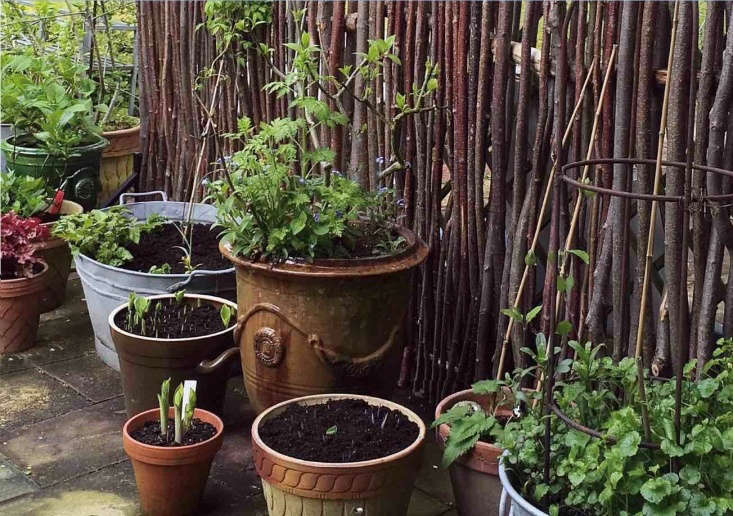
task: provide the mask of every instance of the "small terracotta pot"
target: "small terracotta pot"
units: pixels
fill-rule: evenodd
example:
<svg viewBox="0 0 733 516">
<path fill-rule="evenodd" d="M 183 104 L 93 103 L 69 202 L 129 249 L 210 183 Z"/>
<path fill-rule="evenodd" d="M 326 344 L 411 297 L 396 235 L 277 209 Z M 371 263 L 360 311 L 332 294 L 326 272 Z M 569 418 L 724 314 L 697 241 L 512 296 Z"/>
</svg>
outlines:
<svg viewBox="0 0 733 516">
<path fill-rule="evenodd" d="M 224 402 L 229 370 L 222 367 L 231 365 L 230 358 L 239 357 L 238 350 L 222 354 L 217 360 L 211 360 L 224 350 L 229 348 L 235 340 L 236 329 L 235 325 L 213 334 L 187 338 L 166 339 L 142 336 L 125 331 L 115 324 L 115 317 L 120 311 L 127 310 L 128 303 L 122 303 L 108 315 L 110 332 L 119 357 L 126 412 L 130 416 L 156 406 L 156 395 L 160 390 L 161 382 L 170 377 L 173 387 L 187 379 L 197 380 L 197 407 L 220 414 Z M 219 309 L 223 304 L 229 305 L 235 315 L 237 306 L 232 302 L 218 297 L 196 294 L 185 294 L 184 299 L 187 304 L 194 304 L 198 299 Z M 172 293 L 146 297 L 150 300 L 156 300 L 173 298 Z"/>
<path fill-rule="evenodd" d="M 407 511 L 414 482 L 422 461 L 422 449 L 426 432 L 425 425 L 415 413 L 393 402 L 369 396 L 346 394 L 321 394 L 302 397 L 280 403 L 262 412 L 252 424 L 252 450 L 256 471 L 261 478 L 270 516 L 300 516 L 314 514 L 360 514 L 364 516 L 404 516 Z M 320 404 L 335 399 L 361 399 L 372 405 L 382 406 L 399 411 L 419 426 L 418 438 L 406 448 L 392 455 L 367 461 L 340 463 L 327 463 L 302 460 L 284 455 L 267 446 L 260 437 L 258 429 L 262 422 L 282 412 L 289 404 Z"/>
<path fill-rule="evenodd" d="M 42 261 L 42 271 L 28 278 L 0 280 L 0 354 L 15 353 L 29 349 L 35 344 L 40 314 L 40 305 L 39 301 L 46 284 L 49 267 L 46 263 Z"/>
<path fill-rule="evenodd" d="M 449 471 L 458 513 L 462 516 L 493 516 L 498 515 L 498 506 L 501 495 L 501 484 L 498 477 L 498 462 L 503 450 L 493 444 L 480 441 L 474 446 L 472 451 L 457 458 L 450 467 Z M 474 401 L 485 409 L 489 409 L 490 397 L 475 394 L 470 388 L 453 394 L 443 399 L 435 409 L 435 419 L 461 401 Z M 436 431 L 438 441 L 442 448 L 450 433 L 450 426 L 442 423 Z M 509 417 L 512 409 L 497 409 L 497 415 Z"/>
<path fill-rule="evenodd" d="M 142 509 L 145 514 L 159 516 L 179 516 L 196 514 L 208 477 L 212 461 L 222 444 L 223 421 L 214 414 L 198 408 L 194 410 L 194 417 L 211 424 L 216 428 L 217 432 L 213 437 L 206 441 L 192 445 L 173 447 L 164 447 L 148 445 L 135 440 L 129 434 L 146 422 L 159 420 L 159 409 L 152 409 L 138 414 L 127 421 L 123 428 L 123 446 L 132 463 Z M 170 408 L 169 417 L 173 418 L 173 408 Z"/>
<path fill-rule="evenodd" d="M 72 257 L 70 249 L 66 241 L 57 237 L 50 236 L 48 239 L 36 246 L 38 256 L 42 258 L 49 266 L 49 271 L 46 281 L 46 287 L 41 298 L 40 305 L 41 313 L 45 313 L 61 306 L 65 300 L 67 280 L 70 273 Z M 76 202 L 63 200 L 59 214 L 64 215 L 82 213 L 84 208 Z M 55 222 L 49 222 L 44 224 L 51 232 Z"/>
</svg>

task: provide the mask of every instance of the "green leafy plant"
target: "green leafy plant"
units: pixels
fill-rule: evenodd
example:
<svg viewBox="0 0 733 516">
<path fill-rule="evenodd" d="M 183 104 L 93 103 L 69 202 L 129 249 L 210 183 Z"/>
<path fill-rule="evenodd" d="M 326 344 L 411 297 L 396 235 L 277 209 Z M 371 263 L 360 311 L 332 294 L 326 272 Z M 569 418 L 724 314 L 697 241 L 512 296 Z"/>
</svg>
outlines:
<svg viewBox="0 0 733 516">
<path fill-rule="evenodd" d="M 163 381 L 161 388 L 161 392 L 157 395 L 159 404 L 160 426 L 161 435 L 167 440 L 168 438 L 168 418 L 170 403 L 170 385 L 171 379 L 170 377 Z"/>
<path fill-rule="evenodd" d="M 724 515 L 733 512 L 733 339 L 721 339 L 710 362 L 704 368 L 704 377 L 696 382 L 690 377 L 696 366 L 695 360 L 686 365 L 682 391 L 681 429 L 679 442 L 674 429 L 674 380 L 654 381 L 644 378 L 652 441 L 660 447 L 652 449 L 641 447 L 643 429 L 635 360 L 628 357 L 616 363 L 602 352 L 602 347 L 568 341 L 577 356 L 566 377 L 556 384 L 555 403 L 571 419 L 601 432 L 603 438 L 594 438 L 567 425 L 553 414 L 551 418 L 551 472 L 549 485 L 543 479 L 545 418 L 542 403 L 525 405 L 522 417 L 507 423 L 498 444 L 507 451 L 505 464 L 522 494 L 539 506 L 546 500 L 550 514 L 643 515 Z M 545 373 L 546 353 L 537 354 L 541 370 Z"/>
<path fill-rule="evenodd" d="M 29 217 L 42 212 L 47 208 L 49 204 L 47 200 L 50 193 L 43 178 L 37 178 L 29 175 L 17 174 L 13 170 L 8 170 L 4 173 L 0 174 L 0 213 L 6 213 L 12 211 L 21 217 Z"/>
<path fill-rule="evenodd" d="M 125 247 L 131 244 L 139 242 L 141 235 L 155 230 L 165 224 L 165 219 L 158 214 L 152 214 L 144 221 L 139 221 L 130 215 L 129 210 L 122 205 L 105 210 L 95 210 L 85 213 L 68 215 L 59 220 L 54 226 L 53 235 L 62 238 L 68 242 L 74 254 L 82 254 L 107 265 L 120 266 L 132 259 L 132 255 Z"/>
<path fill-rule="evenodd" d="M 192 421 L 196 402 L 196 394 L 194 388 L 188 391 L 189 396 L 184 410 L 183 404 L 184 388 L 184 383 L 180 383 L 177 388 L 174 394 L 174 412 L 175 420 L 174 439 L 176 443 L 181 444 L 183 437 L 189 429 Z"/>
<path fill-rule="evenodd" d="M 148 273 L 153 274 L 170 274 L 171 272 L 171 268 L 170 264 L 166 263 L 165 263 L 161 265 L 154 265 L 149 268 Z"/>
<path fill-rule="evenodd" d="M 228 327 L 233 312 L 230 306 L 226 304 L 222 304 L 220 311 L 220 317 L 224 326 L 224 327 Z"/>
</svg>

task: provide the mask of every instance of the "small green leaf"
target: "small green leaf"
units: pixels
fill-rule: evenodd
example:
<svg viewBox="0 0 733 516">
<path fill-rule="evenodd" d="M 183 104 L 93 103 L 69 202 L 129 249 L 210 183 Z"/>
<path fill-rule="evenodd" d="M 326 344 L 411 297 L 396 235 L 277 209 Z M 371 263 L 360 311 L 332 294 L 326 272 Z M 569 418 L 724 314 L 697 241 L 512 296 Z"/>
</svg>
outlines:
<svg viewBox="0 0 733 516">
<path fill-rule="evenodd" d="M 338 430 L 337 425 L 334 425 L 330 427 L 325 431 L 326 436 L 327 435 L 332 435 L 336 434 Z"/>
<path fill-rule="evenodd" d="M 567 251 L 569 252 L 569 253 L 574 255 L 580 259 L 586 264 L 590 263 L 589 262 L 589 256 L 587 252 L 579 249 L 571 249 Z"/>
<path fill-rule="evenodd" d="M 571 331 L 572 329 L 572 325 L 569 321 L 565 320 L 558 322 L 555 333 L 559 335 L 564 337 L 568 335 Z"/>
<path fill-rule="evenodd" d="M 227 304 L 222 304 L 220 311 L 220 316 L 223 324 L 225 328 L 228 328 L 232 313 L 231 307 Z"/>
</svg>

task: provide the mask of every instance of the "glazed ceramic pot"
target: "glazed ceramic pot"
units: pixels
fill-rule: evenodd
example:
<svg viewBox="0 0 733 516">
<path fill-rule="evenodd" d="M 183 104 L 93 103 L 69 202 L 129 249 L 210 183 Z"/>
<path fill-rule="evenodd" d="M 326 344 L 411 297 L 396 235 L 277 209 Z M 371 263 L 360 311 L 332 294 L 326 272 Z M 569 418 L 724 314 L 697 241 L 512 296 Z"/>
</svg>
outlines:
<svg viewBox="0 0 733 516">
<path fill-rule="evenodd" d="M 45 262 L 41 262 L 42 270 L 28 278 L 0 280 L 0 355 L 8 353 L 17 353 L 28 349 L 35 345 L 40 315 L 40 299 L 46 286 L 49 267 Z"/>
<path fill-rule="evenodd" d="M 175 386 L 185 380 L 197 380 L 197 407 L 220 414 L 226 391 L 226 384 L 229 377 L 230 355 L 225 355 L 216 360 L 212 360 L 234 343 L 235 325 L 211 335 L 187 338 L 163 339 L 132 334 L 120 328 L 115 322 L 116 314 L 128 308 L 128 303 L 122 303 L 108 315 L 109 328 L 119 359 L 126 410 L 129 416 L 157 406 L 157 394 L 164 379 L 171 378 L 171 384 Z M 236 311 L 236 304 L 224 299 L 206 295 L 186 294 L 184 300 L 191 305 L 197 300 L 214 305 L 218 310 L 224 303 Z M 149 300 L 173 298 L 172 294 L 148 296 Z"/>
<path fill-rule="evenodd" d="M 98 199 L 103 202 L 108 200 L 111 196 L 134 171 L 134 154 L 140 151 L 140 124 L 132 128 L 103 132 L 102 136 L 109 141 L 109 145 L 105 149 L 102 155 L 100 169 L 100 180 L 101 190 Z"/>
<path fill-rule="evenodd" d="M 42 258 L 49 266 L 49 272 L 47 276 L 46 288 L 41 299 L 41 313 L 45 313 L 61 306 L 65 300 L 67 279 L 70 273 L 72 258 L 70 249 L 67 242 L 61 238 L 50 236 L 48 239 L 36 246 L 38 256 Z M 84 209 L 81 205 L 72 201 L 64 200 L 59 211 L 60 215 L 81 213 Z M 51 232 L 55 222 L 43 223 Z"/>
<path fill-rule="evenodd" d="M 316 260 L 313 264 L 297 263 L 272 264 L 249 261 L 234 255 L 230 246 L 222 242 L 219 249 L 236 267 L 237 299 L 241 335 L 239 343 L 245 387 L 251 403 L 258 412 L 279 402 L 301 396 L 337 392 L 356 393 L 388 397 L 396 384 L 403 343 L 401 329 L 409 301 L 412 272 L 426 259 L 428 247 L 410 231 L 400 230 L 407 243 L 407 249 L 393 256 L 345 260 Z"/>
<path fill-rule="evenodd" d="M 498 475 L 499 458 L 504 450 L 490 443 L 479 441 L 470 452 L 458 457 L 449 468 L 449 472 L 457 510 L 460 516 L 495 516 L 499 514 L 498 507 L 502 490 Z M 466 401 L 476 402 L 486 410 L 490 409 L 490 398 L 484 395 L 479 395 L 468 389 L 453 394 L 443 399 L 435 409 L 435 419 L 459 402 Z M 450 428 L 448 424 L 441 424 L 436 431 L 439 444 L 443 446 L 450 433 Z M 498 416 L 510 417 L 511 409 L 500 409 L 496 412 Z"/>
<path fill-rule="evenodd" d="M 314 514 L 322 515 L 335 514 L 342 515 L 360 514 L 364 516 L 404 516 L 407 511 L 415 479 L 422 461 L 422 450 L 426 432 L 425 425 L 415 413 L 393 402 L 368 396 L 344 394 L 329 394 L 302 397 L 280 403 L 266 410 L 257 417 L 252 426 L 252 451 L 256 470 L 262 481 L 263 489 L 270 516 L 302 516 Z M 289 404 L 323 404 L 331 399 L 362 399 L 373 406 L 383 406 L 401 413 L 418 425 L 419 430 L 417 439 L 406 448 L 389 456 L 366 461 L 342 463 L 327 463 L 302 460 L 284 455 L 266 445 L 259 436 L 259 427 L 263 422 L 285 410 Z"/>
<path fill-rule="evenodd" d="M 223 423 L 219 417 L 207 411 L 196 408 L 193 416 L 216 427 L 216 434 L 208 440 L 192 445 L 166 447 L 147 445 L 132 438 L 129 434 L 149 421 L 158 421 L 160 416 L 158 408 L 139 413 L 127 421 L 123 428 L 123 446 L 132 463 L 142 509 L 144 514 L 153 516 L 180 516 L 197 514 L 197 510 L 204 491 L 213 459 L 222 444 Z M 168 417 L 173 418 L 172 407 Z"/>
</svg>

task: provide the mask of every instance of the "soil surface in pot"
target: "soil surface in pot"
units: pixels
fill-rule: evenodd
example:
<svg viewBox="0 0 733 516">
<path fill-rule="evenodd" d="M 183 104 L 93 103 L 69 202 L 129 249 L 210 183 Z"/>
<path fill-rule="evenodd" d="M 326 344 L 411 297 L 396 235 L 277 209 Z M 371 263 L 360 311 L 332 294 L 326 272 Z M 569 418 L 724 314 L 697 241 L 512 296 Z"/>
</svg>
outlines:
<svg viewBox="0 0 733 516">
<path fill-rule="evenodd" d="M 162 300 L 152 300 L 144 318 L 145 333 L 141 331 L 142 324 L 129 324 L 127 319 L 128 309 L 120 310 L 115 316 L 115 324 L 126 331 L 133 334 L 164 339 L 198 337 L 217 333 L 225 329 L 219 310 L 212 305 L 203 303 L 199 306 L 184 303 L 180 304 L 173 298 L 167 298 Z M 236 318 L 233 313 L 229 323 L 229 327 L 235 322 Z"/>
<path fill-rule="evenodd" d="M 12 280 L 21 279 L 25 277 L 20 271 L 18 263 L 13 259 L 0 259 L 0 280 Z M 43 270 L 43 266 L 39 263 L 32 264 L 31 275 L 33 276 L 37 275 Z"/>
<path fill-rule="evenodd" d="M 287 456 L 305 460 L 330 463 L 357 462 L 388 456 L 406 448 L 416 440 L 419 434 L 419 427 L 399 411 L 371 405 L 361 399 L 341 399 L 313 405 L 292 404 L 279 414 L 264 421 L 258 430 L 261 438 L 269 447 Z"/>
<path fill-rule="evenodd" d="M 131 432 L 130 436 L 137 441 L 153 446 L 172 447 L 191 445 L 205 441 L 213 437 L 216 433 L 216 428 L 212 425 L 197 418 L 193 418 L 189 429 L 182 437 L 182 444 L 176 443 L 174 439 L 175 433 L 175 426 L 173 421 L 169 419 L 167 427 L 168 433 L 168 439 L 160 433 L 160 421 L 146 421 L 143 426 Z"/>
<path fill-rule="evenodd" d="M 185 256 L 183 251 L 175 246 L 185 247 L 178 225 L 172 224 L 166 224 L 151 232 L 142 234 L 138 244 L 130 244 L 126 248 L 134 256 L 132 260 L 121 266 L 125 269 L 135 271 L 148 272 L 152 266 L 160 267 L 167 263 L 170 267 L 170 274 L 181 274 L 187 272 L 181 258 Z M 211 230 L 209 224 L 195 224 L 193 230 L 193 247 L 191 259 L 191 264 L 201 270 L 220 270 L 230 268 L 231 264 L 221 255 L 218 248 L 219 238 L 216 230 Z"/>
</svg>

